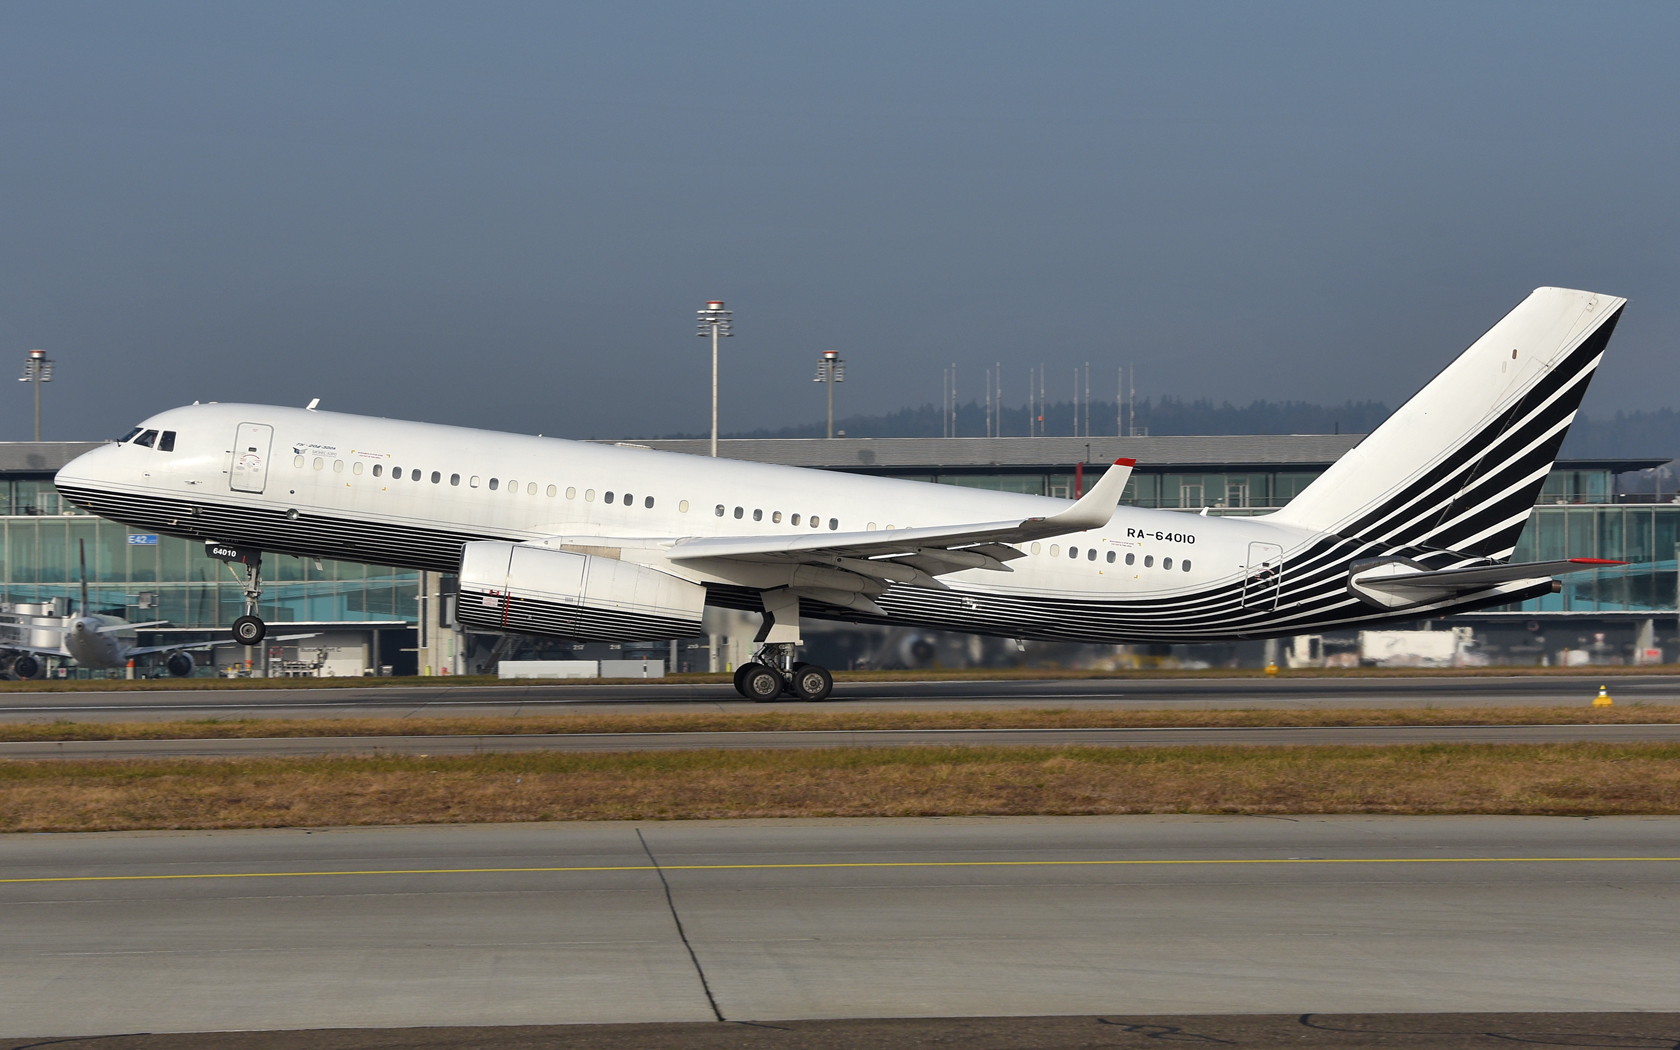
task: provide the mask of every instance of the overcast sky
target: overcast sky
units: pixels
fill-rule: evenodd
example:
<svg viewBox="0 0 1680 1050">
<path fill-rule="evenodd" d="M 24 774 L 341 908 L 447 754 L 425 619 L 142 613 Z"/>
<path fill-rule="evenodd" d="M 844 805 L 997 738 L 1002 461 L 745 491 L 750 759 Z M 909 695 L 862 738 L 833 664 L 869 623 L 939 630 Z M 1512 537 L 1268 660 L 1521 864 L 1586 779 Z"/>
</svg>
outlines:
<svg viewBox="0 0 1680 1050">
<path fill-rule="evenodd" d="M 737 336 L 725 344 L 723 427 L 729 431 L 818 419 L 822 394 L 810 380 L 821 349 L 840 348 L 849 363 L 841 414 L 939 400 L 944 365 L 958 362 L 964 399 L 982 392 L 984 369 L 1001 360 L 1007 401 L 1024 400 L 1028 365 L 1045 362 L 1053 397 L 1068 397 L 1074 365 L 1091 361 L 1095 394 L 1112 397 L 1115 365 L 1136 361 L 1140 395 L 1401 402 L 1536 285 L 1580 286 L 1633 299 L 1586 405 L 1591 413 L 1676 404 L 1680 5 L 1668 4 L 736 4 L 71 4 L 0 5 L 0 366 L 40 346 L 59 362 L 46 398 L 45 438 L 114 437 L 143 415 L 195 399 L 281 403 L 579 437 L 704 430 L 709 360 L 693 312 L 712 296 L 735 308 Z M 0 439 L 29 438 L 28 386 L 9 383 Z"/>
</svg>

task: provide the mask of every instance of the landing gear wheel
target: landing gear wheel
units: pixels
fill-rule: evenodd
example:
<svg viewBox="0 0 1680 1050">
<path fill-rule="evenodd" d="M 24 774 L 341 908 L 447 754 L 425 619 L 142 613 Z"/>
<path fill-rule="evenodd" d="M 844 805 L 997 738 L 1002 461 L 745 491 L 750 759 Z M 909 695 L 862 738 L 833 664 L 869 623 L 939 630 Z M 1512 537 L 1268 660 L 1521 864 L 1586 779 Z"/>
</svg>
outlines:
<svg viewBox="0 0 1680 1050">
<path fill-rule="evenodd" d="M 259 644 L 263 639 L 266 633 L 266 626 L 261 619 L 253 615 L 244 615 L 239 617 L 233 622 L 231 632 L 234 639 L 239 645 L 253 646 Z"/>
<path fill-rule="evenodd" d="M 742 677 L 743 693 L 748 699 L 761 703 L 775 701 L 784 690 L 784 683 L 780 674 L 768 667 L 756 664 L 748 664 Z"/>
<path fill-rule="evenodd" d="M 744 682 L 745 675 L 751 670 L 762 665 L 750 661 L 738 667 L 733 674 L 733 684 L 736 691 L 744 697 L 748 696 Z"/>
<path fill-rule="evenodd" d="M 801 663 L 794 666 L 791 682 L 791 689 L 799 698 L 808 702 L 820 702 L 827 699 L 832 692 L 833 682 L 831 674 L 824 668 L 818 665 Z"/>
</svg>

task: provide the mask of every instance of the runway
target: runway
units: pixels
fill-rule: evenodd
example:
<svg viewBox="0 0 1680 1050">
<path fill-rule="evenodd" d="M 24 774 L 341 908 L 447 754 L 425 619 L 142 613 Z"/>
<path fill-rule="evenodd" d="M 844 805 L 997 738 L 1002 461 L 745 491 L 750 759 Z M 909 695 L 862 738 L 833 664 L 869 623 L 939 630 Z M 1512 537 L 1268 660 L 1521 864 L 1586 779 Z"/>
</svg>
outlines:
<svg viewBox="0 0 1680 1050">
<path fill-rule="evenodd" d="M 139 1032 L 840 1018 L 1660 1010 L 1679 1010 L 1680 818 L 1196 818 L 1152 817 L 695 822 L 16 836 L 0 840 L 0 1035 L 50 1037 Z"/>
<path fill-rule="evenodd" d="M 842 731 L 778 731 L 380 736 L 0 742 L 0 760 L 72 760 L 209 757 L 230 758 L 379 754 L 456 755 L 550 751 L 601 752 L 675 751 L 707 748 L 776 750 L 848 747 L 926 747 L 935 746 L 1030 747 L 1070 746 L 1103 747 L 1377 745 L 1452 743 L 1494 744 L 1597 743 L 1680 743 L 1680 723 L 1593 725 L 1399 726 L 1206 728 L 1001 729 Z"/>
<path fill-rule="evenodd" d="M 588 682 L 461 686 L 436 684 L 334 688 L 122 691 L 65 693 L 0 691 L 0 721 L 117 721 L 254 718 L 506 716 L 541 713 L 601 714 L 760 711 L 791 705 L 810 710 L 926 710 L 1071 707 L 1104 710 L 1156 708 L 1506 706 L 1589 704 L 1602 680 L 1582 677 L 1510 676 L 1277 679 L 1213 678 L 870 682 L 837 683 L 832 699 L 823 705 L 749 703 L 724 684 L 601 684 Z M 1603 678 L 1619 703 L 1680 704 L 1680 675 Z"/>
</svg>

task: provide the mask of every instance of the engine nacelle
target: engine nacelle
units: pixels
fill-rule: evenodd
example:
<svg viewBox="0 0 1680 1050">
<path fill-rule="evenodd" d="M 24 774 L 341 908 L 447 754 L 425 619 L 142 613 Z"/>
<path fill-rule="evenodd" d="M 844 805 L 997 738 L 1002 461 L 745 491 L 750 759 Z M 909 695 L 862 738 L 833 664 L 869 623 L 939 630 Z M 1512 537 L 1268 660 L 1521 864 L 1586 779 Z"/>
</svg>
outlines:
<svg viewBox="0 0 1680 1050">
<path fill-rule="evenodd" d="M 32 679 L 39 675 L 41 670 L 41 662 L 34 656 L 26 653 L 17 657 L 12 664 L 12 673 L 18 679 L 23 680 Z"/>
<path fill-rule="evenodd" d="M 527 634 L 545 635 L 594 641 L 632 641 L 688 637 L 700 634 L 705 595 L 704 587 L 649 567 L 612 558 L 501 541 L 477 541 L 463 545 L 456 619 L 465 626 Z"/>
<path fill-rule="evenodd" d="M 190 653 L 179 651 L 170 655 L 165 663 L 166 668 L 173 677 L 189 677 L 195 669 L 195 663 Z"/>
</svg>

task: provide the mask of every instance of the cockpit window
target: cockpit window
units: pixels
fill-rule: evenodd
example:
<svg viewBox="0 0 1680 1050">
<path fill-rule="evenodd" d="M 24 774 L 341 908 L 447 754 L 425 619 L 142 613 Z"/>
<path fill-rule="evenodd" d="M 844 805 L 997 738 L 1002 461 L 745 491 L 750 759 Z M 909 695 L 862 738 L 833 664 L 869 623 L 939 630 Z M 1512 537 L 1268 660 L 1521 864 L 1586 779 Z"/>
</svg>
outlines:
<svg viewBox="0 0 1680 1050">
<path fill-rule="evenodd" d="M 126 443 L 141 433 L 144 428 L 137 426 L 130 431 L 126 433 L 123 437 L 119 438 L 117 443 Z"/>
<path fill-rule="evenodd" d="M 157 444 L 158 451 L 171 452 L 174 450 L 176 436 L 176 432 L 172 431 L 163 431 Z"/>
<path fill-rule="evenodd" d="M 139 437 L 135 439 L 134 444 L 146 447 L 152 447 L 158 435 L 158 431 L 154 430 L 145 430 Z"/>
</svg>

